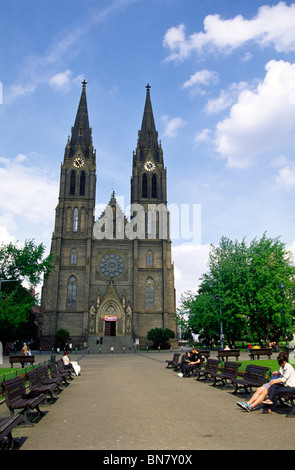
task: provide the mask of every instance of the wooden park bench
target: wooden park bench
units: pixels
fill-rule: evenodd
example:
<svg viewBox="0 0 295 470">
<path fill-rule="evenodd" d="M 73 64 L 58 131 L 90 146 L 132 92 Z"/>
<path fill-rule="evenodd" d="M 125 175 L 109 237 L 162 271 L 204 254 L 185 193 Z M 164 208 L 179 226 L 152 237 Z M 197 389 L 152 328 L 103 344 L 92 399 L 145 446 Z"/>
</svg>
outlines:
<svg viewBox="0 0 295 470">
<path fill-rule="evenodd" d="M 199 381 L 202 376 L 204 380 L 207 380 L 209 376 L 209 375 L 212 371 L 213 373 L 217 372 L 219 365 L 219 361 L 216 359 L 214 359 L 208 358 L 208 360 L 205 365 L 205 368 L 203 369 L 196 369 L 195 374 L 197 378 Z"/>
<path fill-rule="evenodd" d="M 41 383 L 46 385 L 55 384 L 55 389 L 56 393 L 60 393 L 62 390 L 62 376 L 57 376 L 54 378 L 49 375 L 49 371 L 47 367 L 48 366 L 41 366 L 37 369 Z"/>
<path fill-rule="evenodd" d="M 271 355 L 273 351 L 272 348 L 261 348 L 257 349 L 253 348 L 254 349 L 250 349 L 249 352 L 250 359 L 255 359 L 255 355 L 256 356 L 258 360 L 260 356 L 264 355 L 268 356 L 268 359 L 271 359 Z"/>
<path fill-rule="evenodd" d="M 294 404 L 295 398 L 295 392 L 293 393 L 287 393 L 282 390 L 283 391 L 278 394 L 278 398 L 280 402 L 282 405 L 288 402 L 290 403 L 291 407 L 290 413 L 288 413 L 287 412 L 286 417 L 295 417 L 295 402 Z"/>
<path fill-rule="evenodd" d="M 201 350 L 200 348 L 199 352 L 203 358 L 208 359 L 210 356 L 210 350 Z"/>
<path fill-rule="evenodd" d="M 60 359 L 56 361 L 55 362 L 57 366 L 58 371 L 63 374 L 67 374 L 67 378 L 70 380 L 73 380 L 74 376 L 74 372 L 73 369 L 70 369 L 65 367 L 62 359 Z"/>
<path fill-rule="evenodd" d="M 19 414 L 16 415 L 8 417 L 1 417 L 0 420 L 0 440 L 1 448 L 11 449 L 14 445 L 14 441 L 12 435 L 12 430 L 17 426 L 23 421 L 23 416 Z M 4 443 L 4 439 L 6 436 L 8 440 L 8 444 Z"/>
<path fill-rule="evenodd" d="M 27 425 L 33 425 L 29 418 L 29 411 L 35 409 L 38 417 L 44 414 L 40 409 L 39 405 L 47 399 L 45 394 L 34 391 L 27 392 L 25 384 L 25 379 L 20 376 L 15 377 L 15 378 L 3 381 L 1 385 L 5 393 L 5 401 L 11 415 L 14 415 L 15 410 L 20 410 Z"/>
<path fill-rule="evenodd" d="M 177 365 L 179 361 L 180 353 L 174 353 L 172 360 L 166 360 L 167 365 L 166 368 L 171 368 L 169 367 L 173 368 Z"/>
<path fill-rule="evenodd" d="M 243 388 L 246 393 L 252 392 L 252 387 L 259 387 L 263 385 L 268 379 L 266 375 L 270 373 L 270 369 L 267 367 L 250 364 L 249 363 L 246 367 L 245 373 L 243 378 L 232 378 L 231 381 L 235 387 L 234 394 L 236 394 L 240 388 Z"/>
<path fill-rule="evenodd" d="M 214 379 L 213 382 L 212 386 L 214 386 L 219 382 L 221 382 L 223 386 L 227 386 L 231 380 L 232 379 L 237 377 L 239 367 L 240 367 L 241 363 L 239 362 L 225 361 L 222 368 L 220 373 L 218 372 L 209 372 L 210 377 Z"/>
<path fill-rule="evenodd" d="M 30 391 L 36 391 L 40 393 L 44 393 L 46 396 L 46 404 L 50 404 L 55 402 L 57 398 L 53 395 L 56 389 L 56 385 L 55 383 L 51 384 L 44 384 L 42 383 L 37 369 L 36 369 L 32 371 L 31 371 L 26 374 L 26 377 L 29 381 L 30 387 Z"/>
<path fill-rule="evenodd" d="M 188 377 L 192 376 L 196 376 L 198 375 L 198 371 L 201 370 L 202 367 L 204 362 L 204 358 L 202 356 L 200 363 L 190 365 L 189 368 L 188 370 L 187 368 L 187 375 Z"/>
<path fill-rule="evenodd" d="M 222 350 L 218 350 L 218 354 L 217 356 L 219 361 L 224 361 L 224 359 L 225 357 L 227 361 L 229 357 L 236 357 L 236 360 L 238 360 L 240 355 L 240 350 L 238 349 L 232 349 L 226 350 L 228 349 L 224 349 Z"/>
<path fill-rule="evenodd" d="M 34 356 L 16 355 L 10 355 L 9 358 L 9 362 L 10 362 L 12 369 L 14 363 L 20 363 L 23 369 L 26 363 L 31 363 L 31 364 L 35 362 L 35 358 Z"/>
<path fill-rule="evenodd" d="M 57 367 L 57 364 L 55 363 L 51 363 L 47 366 L 49 367 L 51 377 L 55 379 L 61 379 L 64 385 L 67 386 L 69 385 L 68 378 L 68 373 L 60 373 Z"/>
</svg>

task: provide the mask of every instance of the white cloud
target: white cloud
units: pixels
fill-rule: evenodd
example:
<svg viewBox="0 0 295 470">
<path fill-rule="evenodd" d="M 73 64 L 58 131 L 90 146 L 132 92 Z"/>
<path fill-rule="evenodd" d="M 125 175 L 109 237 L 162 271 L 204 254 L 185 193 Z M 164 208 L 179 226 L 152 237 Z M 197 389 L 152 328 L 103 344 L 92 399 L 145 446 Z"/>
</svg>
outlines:
<svg viewBox="0 0 295 470">
<path fill-rule="evenodd" d="M 175 267 L 175 281 L 177 304 L 179 303 L 181 295 L 185 292 L 190 290 L 196 292 L 200 283 L 200 278 L 208 269 L 207 264 L 210 251 L 210 244 L 203 245 L 185 244 L 180 244 L 182 245 L 173 246 L 172 251 L 172 256 Z"/>
<path fill-rule="evenodd" d="M 276 5 L 268 5 L 260 7 L 256 16 L 250 20 L 246 19 L 241 15 L 228 19 L 223 19 L 218 15 L 209 15 L 205 17 L 204 24 L 204 31 L 195 33 L 187 37 L 184 24 L 169 28 L 164 36 L 163 45 L 169 49 L 170 53 L 167 60 L 176 60 L 180 61 L 186 59 L 193 51 L 198 53 L 207 52 L 214 50 L 226 52 L 230 52 L 250 41 L 256 41 L 261 47 L 272 46 L 279 52 L 295 51 L 295 3 L 288 6 L 285 2 L 281 2 Z"/>
<path fill-rule="evenodd" d="M 72 78 L 72 71 L 68 69 L 68 70 L 56 74 L 50 78 L 48 82 L 51 87 L 59 91 L 68 92 L 72 83 L 80 82 L 85 78 L 81 75 L 77 75 L 79 76 Z"/>
<path fill-rule="evenodd" d="M 185 122 L 181 117 L 169 118 L 169 116 L 162 116 L 161 120 L 162 119 L 165 125 L 165 129 L 163 135 L 167 137 L 175 137 L 177 134 L 178 130 L 186 124 Z"/>
<path fill-rule="evenodd" d="M 218 123 L 216 130 L 215 141 L 217 151 L 226 159 L 229 167 L 237 167 L 241 168 L 249 166 L 254 158 L 266 151 L 272 151 L 288 143 L 292 144 L 295 127 L 295 107 L 293 101 L 295 86 L 295 65 L 288 62 L 271 60 L 266 66 L 266 74 L 263 81 L 253 90 L 249 88 L 245 89 L 239 94 L 237 102 L 232 106 L 229 117 Z"/>
<path fill-rule="evenodd" d="M 0 157 L 0 178 L 1 182 L 0 191 L 0 233 L 1 237 L 0 241 L 10 241 L 16 238 L 18 239 L 25 235 L 25 226 L 30 227 L 36 224 L 46 232 L 49 223 L 52 232 L 52 218 L 54 214 L 58 193 L 58 181 L 54 181 L 45 171 L 26 165 L 26 156 L 21 154 L 12 160 Z"/>
<path fill-rule="evenodd" d="M 204 129 L 199 133 L 196 134 L 194 138 L 194 142 L 197 144 L 208 141 L 210 137 L 212 131 L 210 129 L 206 128 L 207 129 Z"/>
<path fill-rule="evenodd" d="M 193 75 L 183 84 L 183 88 L 193 88 L 196 90 L 198 90 L 200 86 L 208 86 L 213 83 L 215 85 L 218 81 L 218 75 L 217 73 L 213 71 L 213 72 L 206 69 L 197 72 Z"/>
<path fill-rule="evenodd" d="M 238 83 L 234 83 L 229 86 L 227 90 L 222 90 L 217 98 L 210 99 L 207 103 L 205 107 L 205 111 L 209 114 L 216 114 L 230 107 L 236 100 L 240 92 L 247 87 L 247 82 L 240 82 Z"/>
<path fill-rule="evenodd" d="M 295 166 L 291 167 L 290 166 L 286 166 L 282 168 L 279 171 L 277 178 L 278 183 L 286 189 L 289 190 L 295 188 Z"/>
<path fill-rule="evenodd" d="M 278 168 L 286 165 L 287 164 L 287 160 L 286 156 L 282 154 L 274 158 L 270 161 L 270 166 L 276 168 Z"/>
<path fill-rule="evenodd" d="M 25 96 L 30 95 L 36 90 L 37 86 L 29 84 L 30 85 L 22 85 L 18 84 L 20 85 L 13 85 L 6 91 L 5 96 L 5 102 L 8 103 L 13 102 L 13 101 L 21 96 Z"/>
<path fill-rule="evenodd" d="M 56 89 L 63 89 L 68 88 L 70 82 L 71 72 L 70 70 L 66 70 L 66 71 L 56 74 L 52 77 L 49 80 L 49 85 Z"/>
<path fill-rule="evenodd" d="M 242 61 L 240 62 L 247 62 L 251 60 L 252 58 L 252 54 L 249 52 L 247 52 L 243 55 L 245 56 L 242 56 L 240 60 Z"/>
</svg>

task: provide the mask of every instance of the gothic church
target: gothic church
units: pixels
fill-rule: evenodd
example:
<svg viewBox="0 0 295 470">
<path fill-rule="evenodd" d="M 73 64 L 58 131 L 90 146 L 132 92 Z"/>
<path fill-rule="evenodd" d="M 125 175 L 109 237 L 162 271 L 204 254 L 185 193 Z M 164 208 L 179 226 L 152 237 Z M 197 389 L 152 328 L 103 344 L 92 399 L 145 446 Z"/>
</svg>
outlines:
<svg viewBox="0 0 295 470">
<path fill-rule="evenodd" d="M 51 251 L 54 255 L 54 268 L 49 279 L 44 282 L 42 294 L 40 334 L 40 344 L 42 348 L 51 348 L 55 343 L 55 334 L 61 327 L 69 331 L 73 347 L 85 347 L 98 336 L 129 339 L 132 343 L 135 339 L 141 348 L 149 344 L 146 335 L 151 328 L 169 328 L 176 333 L 176 315 L 174 277 L 174 269 L 171 259 L 171 241 L 169 235 L 169 214 L 160 227 L 162 218 L 160 207 L 167 216 L 166 170 L 164 166 L 163 153 L 155 125 L 150 94 L 150 85 L 146 87 L 146 97 L 141 128 L 139 132 L 136 150 L 133 154 L 131 186 L 131 206 L 136 208 L 128 217 L 122 212 L 113 191 L 108 205 L 99 218 L 95 221 L 96 169 L 96 154 L 92 140 L 92 130 L 89 123 L 86 93 L 86 84 L 84 80 L 75 122 L 66 146 L 60 176 L 59 200 L 56 209 L 54 232 L 52 236 Z"/>
</svg>

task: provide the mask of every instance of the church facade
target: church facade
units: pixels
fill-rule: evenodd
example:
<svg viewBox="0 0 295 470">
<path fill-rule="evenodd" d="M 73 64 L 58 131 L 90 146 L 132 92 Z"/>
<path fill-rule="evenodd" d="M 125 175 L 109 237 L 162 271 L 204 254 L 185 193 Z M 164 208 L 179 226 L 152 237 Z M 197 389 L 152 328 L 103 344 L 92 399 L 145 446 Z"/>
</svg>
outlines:
<svg viewBox="0 0 295 470">
<path fill-rule="evenodd" d="M 54 255 L 54 268 L 49 279 L 45 281 L 42 290 L 40 334 L 40 345 L 44 348 L 51 348 L 55 343 L 55 333 L 61 328 L 69 331 L 73 347 L 86 346 L 91 337 L 99 336 L 128 337 L 138 340 L 140 346 L 148 346 L 147 333 L 152 328 L 169 328 L 176 333 L 176 309 L 175 302 L 174 269 L 171 257 L 171 241 L 169 235 L 169 214 L 167 210 L 167 176 L 161 145 L 155 125 L 150 94 L 150 86 L 146 87 L 146 97 L 141 128 L 138 134 L 137 148 L 133 153 L 131 187 L 131 214 L 125 215 L 112 191 L 109 203 L 99 218 L 95 221 L 96 171 L 96 152 L 93 146 L 91 128 L 89 123 L 85 81 L 84 81 L 75 121 L 65 149 L 64 158 L 61 166 L 59 196 L 55 217 L 55 225 L 51 243 L 51 251 Z"/>
</svg>

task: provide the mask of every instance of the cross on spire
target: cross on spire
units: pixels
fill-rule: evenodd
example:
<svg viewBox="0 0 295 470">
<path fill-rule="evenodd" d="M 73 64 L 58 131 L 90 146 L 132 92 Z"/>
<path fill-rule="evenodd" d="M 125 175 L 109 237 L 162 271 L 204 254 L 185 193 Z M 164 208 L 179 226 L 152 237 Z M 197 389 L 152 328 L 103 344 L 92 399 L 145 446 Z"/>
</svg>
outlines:
<svg viewBox="0 0 295 470">
<path fill-rule="evenodd" d="M 85 89 L 86 89 L 86 85 L 87 83 L 85 79 L 84 79 L 82 83 L 81 81 L 82 85 L 82 88 Z"/>
<path fill-rule="evenodd" d="M 151 86 L 150 87 L 149 83 L 146 85 L 147 93 L 149 93 Z"/>
</svg>

